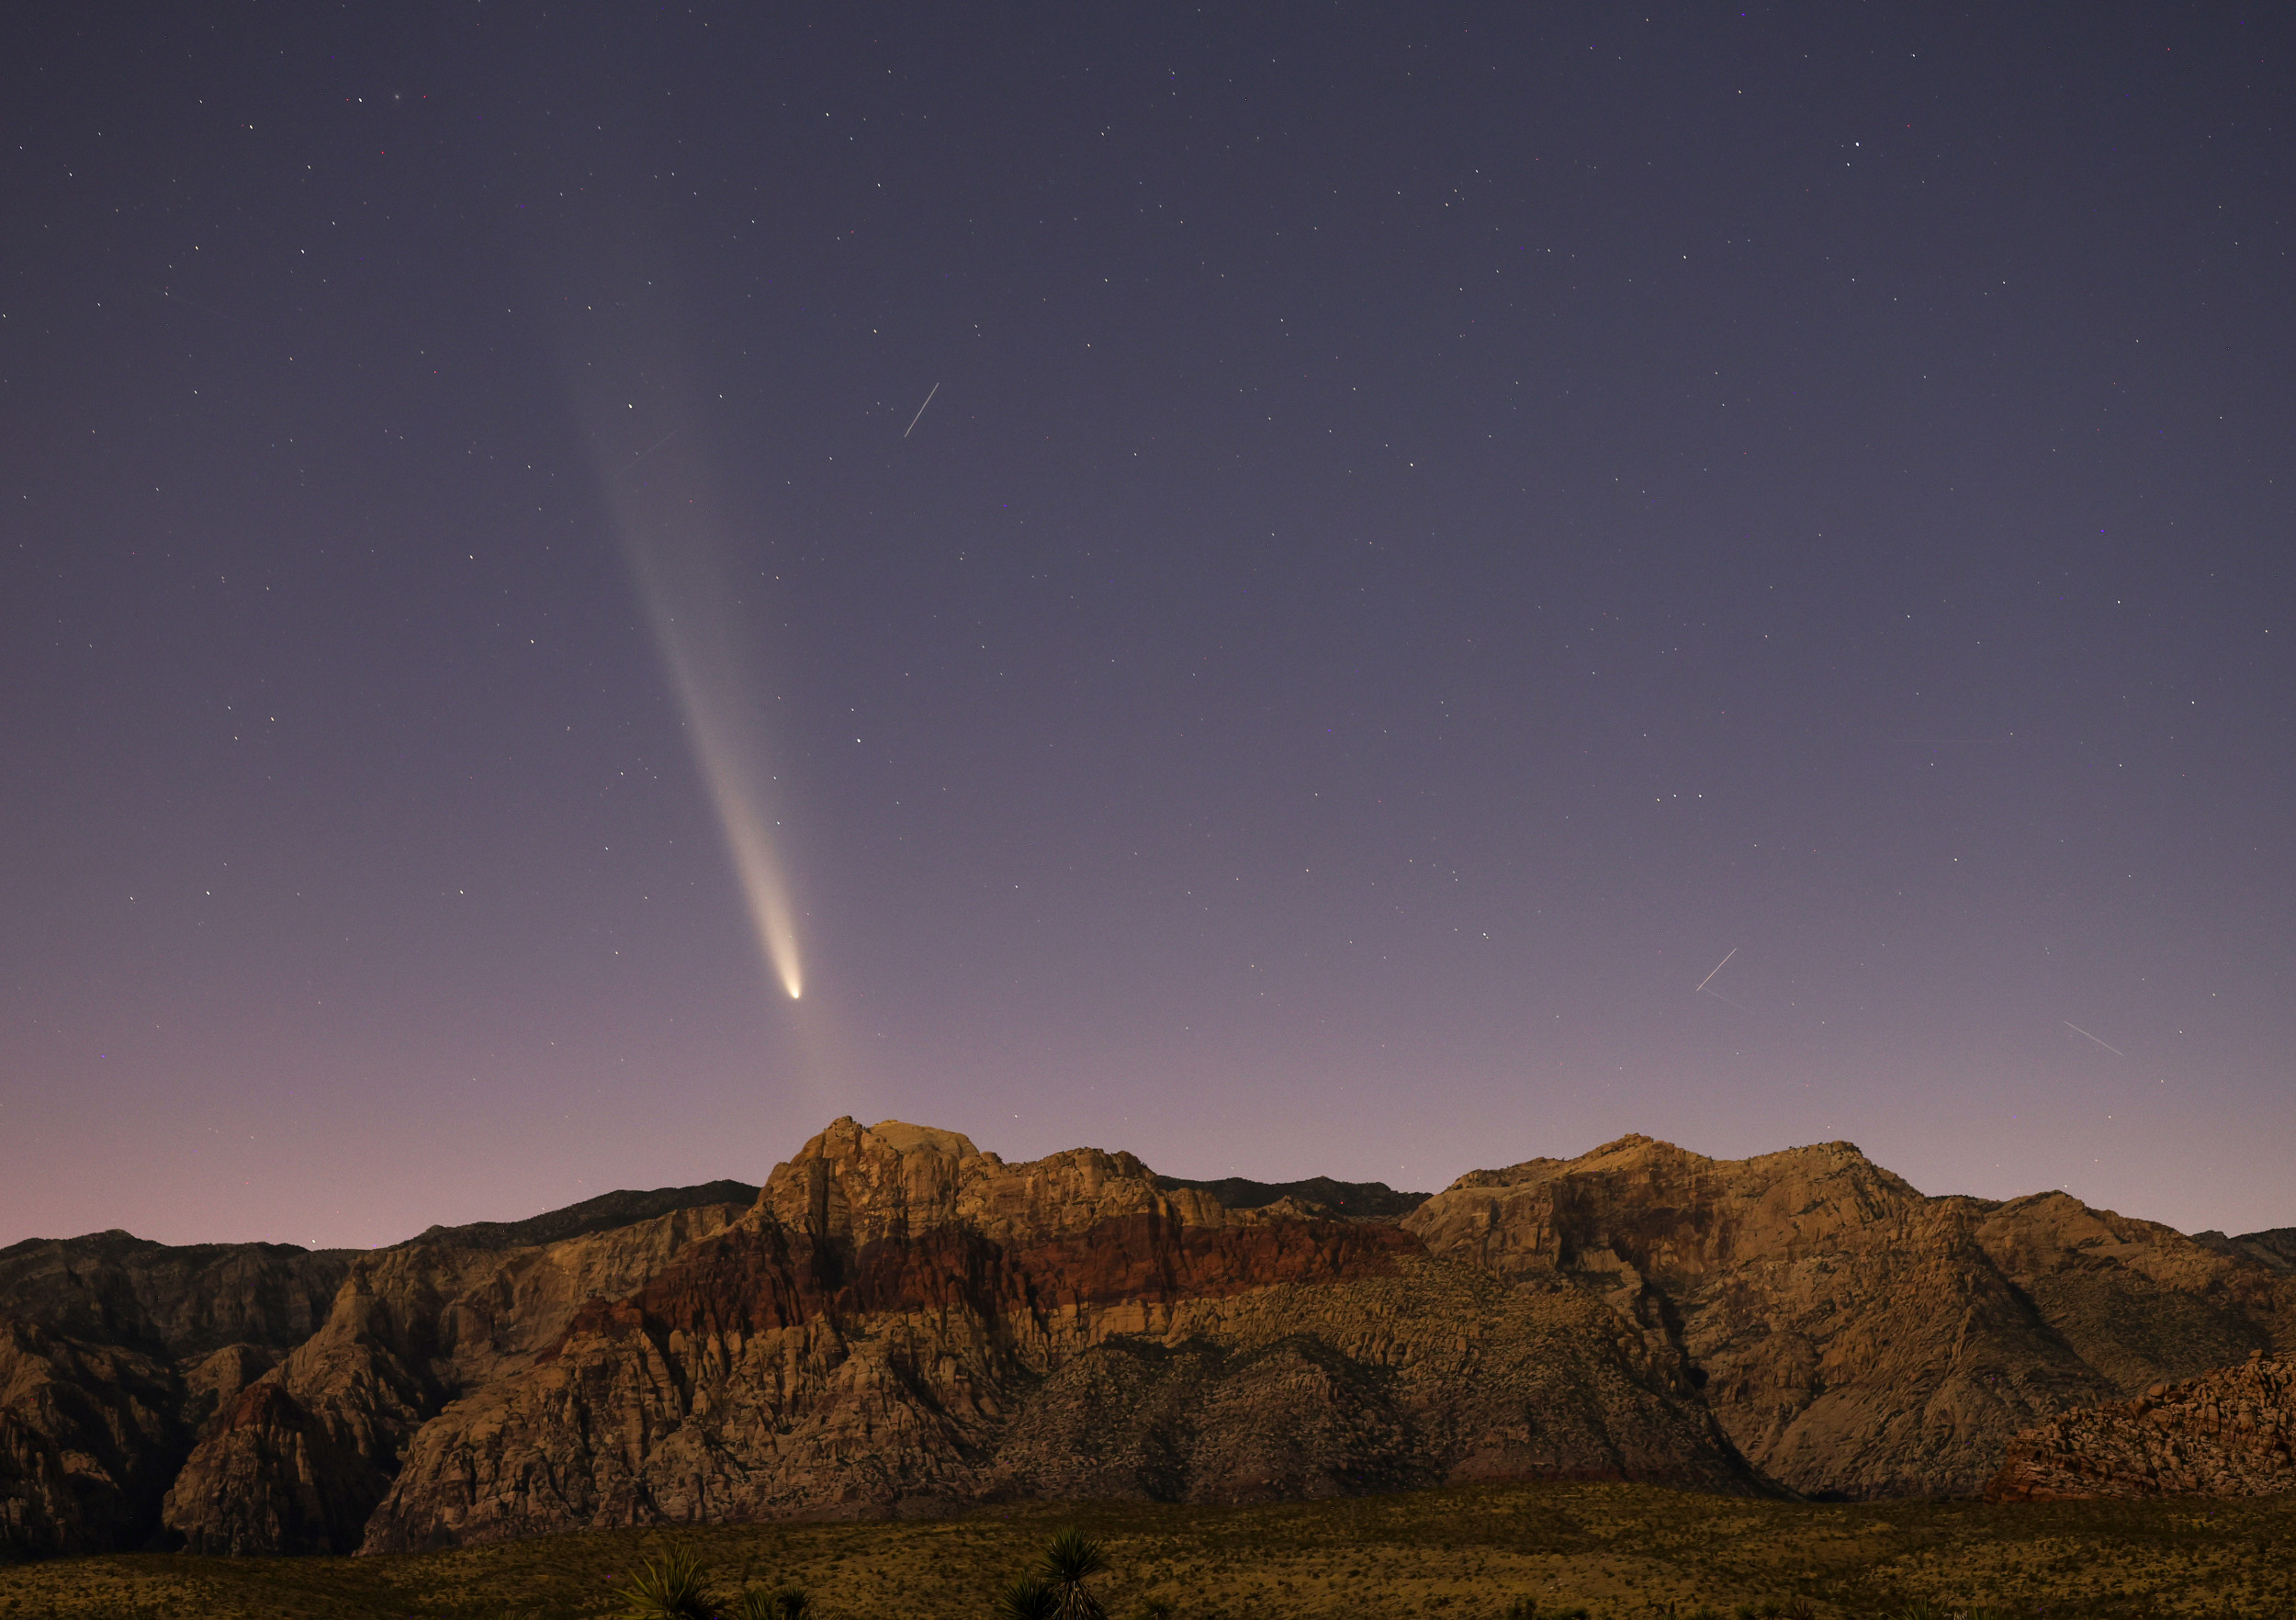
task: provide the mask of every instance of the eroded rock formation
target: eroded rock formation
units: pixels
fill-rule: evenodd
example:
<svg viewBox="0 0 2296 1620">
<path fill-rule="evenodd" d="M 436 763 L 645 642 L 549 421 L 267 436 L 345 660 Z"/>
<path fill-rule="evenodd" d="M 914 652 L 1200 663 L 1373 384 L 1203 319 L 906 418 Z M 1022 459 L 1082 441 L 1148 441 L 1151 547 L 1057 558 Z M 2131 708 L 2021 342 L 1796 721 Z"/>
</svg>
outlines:
<svg viewBox="0 0 2296 1620">
<path fill-rule="evenodd" d="M 2133 1400 L 2059 1414 L 2015 1436 L 2006 1464 L 1985 1490 L 1989 1501 L 2034 1501 L 2171 1494 L 2265 1495 L 2296 1488 L 2296 1364 L 2258 1352 L 2241 1364 L 2178 1383 L 2156 1382 Z"/>
<path fill-rule="evenodd" d="M 692 1189 L 614 1195 L 529 1221 L 433 1232 L 393 1250 L 329 1255 L 261 1248 L 168 1251 L 116 1234 L 1 1252 L 0 1429 L 0 1535 L 38 1551 L 173 1541 L 211 1552 L 416 1548 L 586 1526 L 803 1513 L 914 1513 L 1004 1495 L 1236 1501 L 1536 1476 L 1606 1477 L 1848 1496 L 1976 1491 L 2009 1456 L 2058 1457 L 2034 1434 L 2090 1435 L 2069 1417 L 2296 1344 L 2296 1283 L 2266 1235 L 2199 1241 L 2052 1193 L 2005 1202 L 1925 1196 L 1841 1142 L 1727 1162 L 1632 1136 L 1581 1156 L 1471 1173 L 1433 1198 L 1319 1180 L 1277 1186 L 1161 1179 L 1130 1154 L 1082 1149 L 1012 1164 L 952 1131 L 838 1120 L 776 1169 L 749 1203 Z M 2148 1474 L 2167 1489 L 2211 1489 L 2205 1470 Z"/>
<path fill-rule="evenodd" d="M 1572 1161 L 1542 1160 L 1465 1176 L 1403 1221 L 1434 1254 L 1468 1257 L 1503 1278 L 1566 1277 L 1596 1295 L 1657 1354 L 1682 1356 L 1723 1428 L 1750 1464 L 1801 1493 L 1849 1496 L 1975 1492 L 1994 1469 L 2011 1434 L 2042 1416 L 2223 1364 L 2296 1335 L 2296 1288 L 2261 1266 L 2208 1249 L 2166 1227 L 2094 1210 L 2057 1192 L 2001 1203 L 1965 1198 L 1927 1198 L 1845 1143 L 1822 1144 L 1740 1161 L 1718 1161 L 1632 1136 Z"/>
<path fill-rule="evenodd" d="M 1008 1493 L 1231 1500 L 1538 1474 L 1645 1478 L 1748 1490 L 1754 1485 L 1669 1357 L 1617 1333 L 1606 1308 L 1568 1286 L 1514 1287 L 1479 1266 L 1437 1260 L 1396 1225 L 1336 1219 L 1295 1202 L 1233 1213 L 1199 1187 L 1165 1187 L 1132 1156 L 1082 1150 L 1012 1165 L 952 1133 L 840 1120 L 773 1173 L 752 1216 L 691 1251 L 631 1298 L 586 1309 L 553 1356 L 451 1408 L 421 1434 L 366 1536 L 367 1551 L 393 1550 L 580 1525 L 802 1513 L 892 1513 Z"/>
<path fill-rule="evenodd" d="M 190 1550 L 213 1553 L 347 1551 L 358 1546 L 367 1519 L 399 1472 L 401 1452 L 419 1429 L 458 1395 L 516 1373 L 558 1340 L 584 1301 L 631 1293 L 683 1248 L 742 1215 L 740 1206 L 715 1204 L 679 1209 L 631 1225 L 540 1247 L 467 1249 L 419 1242 L 358 1258 L 319 1330 L 276 1367 L 247 1382 L 206 1426 L 165 1499 L 162 1521 Z"/>
</svg>

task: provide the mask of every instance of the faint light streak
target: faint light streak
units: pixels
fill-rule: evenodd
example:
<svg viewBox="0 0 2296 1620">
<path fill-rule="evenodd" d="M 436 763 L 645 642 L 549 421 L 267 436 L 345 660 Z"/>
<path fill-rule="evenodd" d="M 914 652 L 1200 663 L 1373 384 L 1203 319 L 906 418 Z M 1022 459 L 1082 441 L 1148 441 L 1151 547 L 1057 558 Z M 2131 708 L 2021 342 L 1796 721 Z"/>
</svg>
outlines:
<svg viewBox="0 0 2296 1620">
<path fill-rule="evenodd" d="M 1697 994 L 1705 990 L 1706 986 L 1734 955 L 1737 948 L 1733 947 L 1693 992 Z"/>
<path fill-rule="evenodd" d="M 938 390 L 938 380 L 932 386 L 927 397 L 902 436 L 906 440 L 913 430 Z"/>
<path fill-rule="evenodd" d="M 2068 1028 L 2117 1056 L 2126 1057 L 2125 1053 L 2084 1029 L 2066 1020 L 2062 1020 Z"/>
</svg>

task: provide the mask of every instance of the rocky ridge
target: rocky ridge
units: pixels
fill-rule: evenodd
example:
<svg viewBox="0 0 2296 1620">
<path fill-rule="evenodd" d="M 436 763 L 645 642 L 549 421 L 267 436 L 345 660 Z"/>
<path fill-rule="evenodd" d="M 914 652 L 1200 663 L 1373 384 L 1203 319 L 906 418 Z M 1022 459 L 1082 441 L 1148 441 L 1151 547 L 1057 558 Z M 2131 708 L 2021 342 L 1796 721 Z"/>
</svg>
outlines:
<svg viewBox="0 0 2296 1620">
<path fill-rule="evenodd" d="M 598 1289 L 635 1287 L 645 1266 L 577 1263 L 557 1289 L 517 1287 L 536 1266 L 530 1256 L 499 1255 L 467 1263 L 474 1286 L 442 1291 L 434 1267 L 389 1257 L 426 1251 L 312 1251 L 273 1243 L 168 1246 L 114 1232 L 67 1240 L 30 1240 L 0 1251 L 0 1554 L 88 1552 L 192 1543 L 226 1550 L 283 1551 L 355 1543 L 357 1530 L 396 1467 L 395 1442 L 445 1401 L 459 1378 L 484 1375 L 461 1330 L 496 1306 L 512 1321 L 511 1335 L 555 1333 L 578 1302 Z M 218 1534 L 198 1507 L 200 1489 L 215 1484 L 217 1453 L 237 1454 L 242 1467 L 224 1494 L 275 1509 L 242 1514 L 251 1527 Z M 738 1205 L 671 1233 L 670 1248 L 743 1212 Z M 596 1246 L 604 1257 L 629 1249 L 629 1237 L 615 1232 Z M 276 1512 L 276 1499 L 301 1493 L 298 1512 Z M 377 1264 L 386 1309 L 376 1310 Z M 395 1348 L 384 1320 L 401 1324 Z"/>
<path fill-rule="evenodd" d="M 911 1512 L 1004 1494 L 1237 1500 L 1545 1474 L 1660 1479 L 1727 1489 L 1759 1489 L 1671 1364 L 1611 1332 L 1604 1309 L 1571 1288 L 1513 1288 L 1476 1267 L 1438 1262 L 1394 1225 L 1333 1219 L 1293 1200 L 1232 1212 L 1197 1187 L 1165 1187 L 1131 1155 L 1080 1150 L 1012 1165 L 954 1133 L 844 1119 L 773 1171 L 752 1215 L 690 1252 L 629 1299 L 586 1309 L 548 1358 L 450 1409 L 419 1435 L 363 1544 L 375 1552 L 659 1519 Z"/>
<path fill-rule="evenodd" d="M 1579 1156 L 1470 1173 L 1432 1198 L 1367 1184 L 1194 1182 L 1158 1176 L 1131 1154 L 1083 1149 L 1011 1164 L 949 1130 L 839 1119 L 772 1172 L 751 1202 L 621 1193 L 531 1221 L 437 1230 L 392 1250 L 335 1255 L 166 1251 L 117 1234 L 1 1252 L 0 1458 L 0 1536 L 35 1551 L 160 1543 L 231 1552 L 427 1547 L 583 1526 L 797 1514 L 911 1514 L 1012 1495 L 1242 1501 L 1545 1475 L 1638 1479 L 1714 1489 L 1851 1496 L 1977 1491 L 2025 1431 L 2247 1356 L 2296 1347 L 2296 1279 L 2238 1239 L 2209 1243 L 2050 1193 L 2006 1202 L 1925 1196 L 1841 1142 L 1727 1162 L 1632 1136 Z"/>
<path fill-rule="evenodd" d="M 2271 1358 L 2258 1350 L 2244 1363 L 2178 1383 L 2155 1382 L 2135 1399 L 2060 1414 L 2015 1436 L 2003 1468 L 1984 1492 L 1990 1501 L 2035 1501 L 2185 1494 L 2227 1497 L 2272 1494 L 2296 1488 L 2296 1361 Z"/>
</svg>

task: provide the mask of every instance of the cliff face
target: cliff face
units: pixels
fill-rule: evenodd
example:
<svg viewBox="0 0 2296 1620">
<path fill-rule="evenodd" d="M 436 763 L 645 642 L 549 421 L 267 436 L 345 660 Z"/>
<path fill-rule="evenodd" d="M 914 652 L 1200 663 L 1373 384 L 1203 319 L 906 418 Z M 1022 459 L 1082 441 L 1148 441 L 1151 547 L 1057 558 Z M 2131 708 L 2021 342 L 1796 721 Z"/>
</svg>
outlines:
<svg viewBox="0 0 2296 1620">
<path fill-rule="evenodd" d="M 841 1120 L 772 1174 L 751 1217 L 689 1252 L 629 1299 L 584 1310 L 553 1356 L 451 1408 L 422 1432 L 367 1530 L 365 1549 L 378 1552 L 582 1525 L 798 1513 L 888 1513 L 1005 1493 L 1240 1500 L 1540 1473 L 1642 1477 L 1745 1489 L 1754 1485 L 1669 1362 L 1618 1336 L 1602 1307 L 1568 1288 L 1515 1288 L 1478 1266 L 1432 1259 L 1412 1235 L 1388 1224 L 1334 1220 L 1296 1203 L 1232 1213 L 1198 1187 L 1165 1187 L 1131 1156 L 1084 1150 L 1009 1166 L 955 1134 Z"/>
<path fill-rule="evenodd" d="M 141 1545 L 150 1533 L 153 1510 L 184 1448 L 177 1381 L 167 1367 L 132 1351 L 80 1344 L 25 1322 L 0 1322 L 0 1553 L 62 1554 L 103 1551 Z"/>
<path fill-rule="evenodd" d="M 1680 1356 L 1726 1434 L 1752 1465 L 1802 1493 L 1852 1496 L 1975 1492 L 1993 1471 L 2011 1434 L 2040 1416 L 2227 1362 L 2289 1334 L 2296 1295 L 2265 1268 L 2211 1250 L 2167 1228 L 2092 1210 L 2061 1193 L 1998 1204 L 1962 1198 L 1928 1198 L 1843 1142 L 1734 1161 L 1716 1161 L 1634 1136 L 1570 1162 L 1545 1160 L 1465 1176 L 1403 1221 L 1434 1254 L 1467 1257 L 1507 1278 L 1565 1277 L 1598 1296 L 1658 1354 Z"/>
<path fill-rule="evenodd" d="M 543 1247 L 466 1249 L 419 1243 L 358 1258 L 319 1330 L 280 1364 L 240 1388 L 206 1427 L 166 1496 L 162 1521 L 190 1550 L 215 1553 L 345 1551 L 357 1547 L 366 1520 L 397 1475 L 402 1449 L 421 1427 L 458 1394 L 514 1373 L 560 1337 L 584 1300 L 627 1295 L 689 1243 L 721 1229 L 743 1212 L 737 1205 L 706 1205 Z"/>
<path fill-rule="evenodd" d="M 2243 1239 L 2201 1242 L 2050 1194 L 2006 1202 L 1925 1197 L 1843 1142 L 1726 1162 L 1632 1136 L 1581 1156 L 1472 1173 L 1432 1198 L 1332 1182 L 1193 1184 L 1158 1177 L 1131 1154 L 1081 1149 L 1011 1164 L 951 1131 L 840 1119 L 772 1172 L 752 1204 L 691 1202 L 706 1189 L 619 1195 L 531 1221 L 445 1231 L 368 1254 L 158 1250 L 118 1234 L 0 1252 L 0 1299 L 24 1317 L 0 1343 L 0 1525 L 17 1545 L 52 1551 L 168 1539 L 205 1551 L 395 1550 L 589 1526 L 783 1514 L 920 1513 L 1000 1495 L 1244 1500 L 1524 1477 L 1598 1477 L 1854 1496 L 1975 1491 L 2058 1417 L 2296 1343 L 2296 1280 Z"/>
<path fill-rule="evenodd" d="M 1986 1486 L 1988 1501 L 2027 1501 L 2196 1493 L 2218 1496 L 2264 1495 L 2296 1489 L 2296 1364 L 2257 1353 L 2243 1363 L 2180 1383 L 2155 1383 L 2133 1400 L 2057 1415 L 2015 1436 L 2003 1468 Z"/>
<path fill-rule="evenodd" d="M 393 1474 L 403 1440 L 467 1381 L 481 1380 L 556 1336 L 583 1299 L 633 1289 L 670 1251 L 743 1213 L 724 1206 L 666 1217 L 655 1232 L 625 1227 L 575 1244 L 440 1260 L 437 1245 L 366 1254 L 267 1244 L 166 1246 L 115 1232 L 66 1240 L 30 1240 L 0 1251 L 0 1553 L 91 1551 L 186 1543 L 217 1550 L 278 1551 L 352 1547 Z M 620 1197 L 692 1204 L 705 1188 Z"/>
</svg>

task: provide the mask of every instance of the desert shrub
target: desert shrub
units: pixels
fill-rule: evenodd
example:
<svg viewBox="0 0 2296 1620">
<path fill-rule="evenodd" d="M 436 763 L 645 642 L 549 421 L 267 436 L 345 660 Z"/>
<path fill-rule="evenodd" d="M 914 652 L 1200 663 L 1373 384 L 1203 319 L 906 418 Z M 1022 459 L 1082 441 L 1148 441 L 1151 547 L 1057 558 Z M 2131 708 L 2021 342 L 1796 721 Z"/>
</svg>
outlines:
<svg viewBox="0 0 2296 1620">
<path fill-rule="evenodd" d="M 724 1620 L 805 1620 L 812 1611 L 811 1598 L 805 1589 L 793 1583 L 775 1589 L 753 1588 L 744 1592 L 724 1614 Z"/>
<path fill-rule="evenodd" d="M 679 1545 L 659 1559 L 647 1559 L 613 1596 L 623 1604 L 624 1620 L 716 1620 L 716 1610 L 708 1594 L 709 1575 L 692 1547 Z"/>
</svg>

